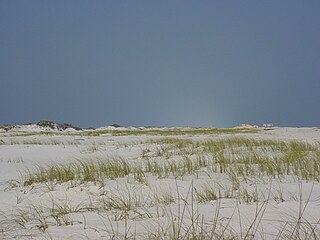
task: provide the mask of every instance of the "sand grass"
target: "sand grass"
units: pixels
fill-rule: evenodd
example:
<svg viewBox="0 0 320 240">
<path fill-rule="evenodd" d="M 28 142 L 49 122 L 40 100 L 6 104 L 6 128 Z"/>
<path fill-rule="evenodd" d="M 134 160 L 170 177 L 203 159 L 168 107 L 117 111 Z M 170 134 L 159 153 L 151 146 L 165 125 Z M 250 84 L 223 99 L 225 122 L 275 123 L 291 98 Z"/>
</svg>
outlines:
<svg viewBox="0 0 320 240">
<path fill-rule="evenodd" d="M 83 225 L 85 229 L 90 229 L 114 239 L 263 239 L 271 237 L 277 239 L 319 239 L 320 235 L 319 223 L 320 219 L 311 220 L 304 217 L 305 210 L 311 201 L 312 189 L 309 196 L 305 196 L 301 188 L 302 182 L 318 184 L 320 180 L 320 144 L 294 141 L 266 140 L 230 136 L 226 138 L 216 139 L 209 138 L 195 140 L 188 136 L 180 136 L 191 134 L 217 134 L 212 131 L 204 133 L 200 130 L 196 132 L 186 131 L 178 135 L 172 130 L 159 134 L 162 136 L 134 143 L 141 149 L 141 155 L 135 160 L 118 157 L 102 157 L 91 159 L 83 159 L 64 165 L 39 165 L 22 173 L 21 181 L 11 188 L 33 192 L 38 197 L 36 189 L 45 188 L 46 196 L 50 194 L 50 203 L 30 204 L 26 196 L 17 190 L 17 211 L 9 218 L 24 230 L 36 229 L 44 233 L 50 232 L 50 228 L 77 225 Z M 298 215 L 291 215 L 285 220 L 274 219 L 277 232 L 270 235 L 263 226 L 267 221 L 264 216 L 272 204 L 278 205 L 290 200 L 299 203 Z M 78 203 L 58 198 L 59 189 L 64 189 L 67 193 L 72 189 L 78 189 L 79 195 L 87 196 L 88 200 Z M 299 186 L 299 191 L 290 197 L 281 184 L 288 181 Z M 90 213 L 100 219 L 103 225 L 99 227 L 92 226 L 86 228 Z M 232 214 L 226 219 L 221 204 L 232 203 Z M 243 217 L 241 211 L 244 206 L 253 206 L 255 210 L 250 216 Z M 163 189 L 156 182 L 164 183 L 169 182 L 169 188 Z M 150 224 L 143 229 L 135 227 L 141 222 Z M 147 130 L 139 133 L 146 135 L 150 134 L 159 135 L 155 132 Z M 137 133 L 130 132 L 117 132 L 118 135 L 133 135 Z M 8 216 L 5 220 L 0 221 L 3 226 L 8 226 Z M 11 236 L 20 237 L 19 232 L 11 233 Z M 85 193 L 93 188 L 95 193 Z M 237 217 L 237 226 L 233 223 Z M 209 209 L 212 213 L 206 214 Z"/>
</svg>

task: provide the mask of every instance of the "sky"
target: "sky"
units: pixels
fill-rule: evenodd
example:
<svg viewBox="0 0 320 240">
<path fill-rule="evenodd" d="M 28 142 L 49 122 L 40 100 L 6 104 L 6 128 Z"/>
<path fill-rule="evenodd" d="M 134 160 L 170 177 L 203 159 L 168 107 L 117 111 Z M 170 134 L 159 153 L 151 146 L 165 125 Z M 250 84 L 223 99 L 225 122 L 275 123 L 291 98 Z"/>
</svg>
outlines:
<svg viewBox="0 0 320 240">
<path fill-rule="evenodd" d="M 242 123 L 258 124 L 271 123 L 280 126 L 320 126 L 320 0 L 301 1 L 291 0 L 232 1 L 164 0 L 160 1 L 138 0 L 98 0 L 94 1 L 86 0 L 27 0 L 0 0 L 0 124 L 18 124 L 48 120 L 63 123 L 69 123 L 82 127 L 95 127 L 113 124 L 137 126 L 183 126 L 206 127 L 232 127 Z"/>
</svg>

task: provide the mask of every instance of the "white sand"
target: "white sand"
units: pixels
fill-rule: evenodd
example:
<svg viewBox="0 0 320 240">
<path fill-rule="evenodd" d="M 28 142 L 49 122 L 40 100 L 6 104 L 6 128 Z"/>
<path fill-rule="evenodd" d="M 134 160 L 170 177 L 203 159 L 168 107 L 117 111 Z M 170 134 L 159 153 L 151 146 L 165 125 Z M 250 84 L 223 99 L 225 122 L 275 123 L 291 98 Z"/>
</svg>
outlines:
<svg viewBox="0 0 320 240">
<path fill-rule="evenodd" d="M 88 182 L 72 186 L 68 183 L 58 184 L 51 183 L 43 184 L 35 184 L 25 187 L 18 183 L 14 188 L 12 180 L 21 180 L 27 169 L 31 170 L 38 166 L 60 165 L 87 159 L 94 161 L 101 159 L 120 157 L 132 162 L 146 161 L 141 158 L 143 148 L 152 150 L 156 147 L 152 145 L 140 144 L 148 139 L 158 139 L 160 136 L 113 136 L 109 134 L 101 136 L 77 136 L 79 132 L 67 131 L 69 135 L 41 135 L 19 136 L 19 134 L 46 131 L 51 129 L 44 129 L 32 125 L 17 127 L 7 132 L 0 131 L 0 239 L 113 239 L 124 239 L 126 235 L 140 239 L 149 239 L 148 233 L 156 231 L 160 226 L 164 228 L 172 220 L 178 221 L 182 218 L 185 225 L 197 216 L 204 219 L 208 228 L 213 224 L 214 216 L 219 212 L 217 218 L 220 224 L 229 225 L 235 235 L 240 239 L 255 232 L 254 239 L 276 239 L 282 225 L 297 221 L 300 211 L 304 210 L 301 221 L 308 222 L 319 232 L 320 208 L 320 186 L 319 182 L 299 180 L 293 176 L 289 176 L 280 180 L 267 177 L 251 182 L 243 183 L 248 189 L 261 191 L 266 195 L 273 195 L 267 203 L 262 200 L 257 203 L 240 203 L 233 199 L 224 199 L 202 203 L 192 201 L 190 189 L 199 189 L 206 184 L 227 184 L 228 180 L 224 174 L 215 174 L 208 177 L 207 173 L 201 172 L 197 175 L 188 175 L 176 180 L 172 177 L 159 178 L 155 176 L 148 176 L 145 180 L 147 184 L 139 184 L 131 177 L 112 180 L 106 178 L 104 186 Z M 320 130 L 316 128 L 277 128 L 269 131 L 260 130 L 254 134 L 239 134 L 235 136 L 259 139 L 294 140 L 312 143 L 320 142 Z M 100 207 L 103 199 L 113 194 L 122 197 L 127 197 L 132 193 L 138 193 L 144 205 L 132 211 L 125 212 L 110 210 L 104 210 Z M 151 203 L 150 196 L 166 192 L 171 193 L 177 201 L 169 205 L 158 205 Z M 71 213 L 61 217 L 60 224 L 46 212 L 54 205 L 68 207 Z M 197 140 L 228 138 L 235 135 L 218 135 L 176 136 L 176 137 Z M 23 211 L 35 214 L 22 225 L 17 224 L 17 219 L 21 220 Z M 46 230 L 41 232 L 41 210 L 48 226 Z M 284 201 L 276 201 L 274 195 L 278 192 L 283 195 Z M 182 202 L 182 198 L 188 199 L 189 203 Z M 251 231 L 246 231 L 254 221 Z M 100 209 L 91 211 L 89 207 Z M 260 220 L 254 222 L 255 217 Z"/>
</svg>

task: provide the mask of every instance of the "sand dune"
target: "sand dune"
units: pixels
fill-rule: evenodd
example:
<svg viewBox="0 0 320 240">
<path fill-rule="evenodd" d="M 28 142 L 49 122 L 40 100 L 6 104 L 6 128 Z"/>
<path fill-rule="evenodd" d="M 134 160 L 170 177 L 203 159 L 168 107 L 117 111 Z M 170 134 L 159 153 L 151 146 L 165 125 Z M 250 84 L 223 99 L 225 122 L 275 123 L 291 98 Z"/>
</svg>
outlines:
<svg viewBox="0 0 320 240">
<path fill-rule="evenodd" d="M 320 130 L 316 128 L 276 128 L 267 131 L 262 128 L 210 129 L 176 128 L 146 128 L 104 127 L 97 129 L 85 130 L 45 128 L 30 124 L 1 130 L 0 135 L 0 238 L 5 239 L 183 239 L 285 239 L 293 238 L 316 239 L 320 237 L 320 214 L 318 210 L 320 202 Z"/>
</svg>

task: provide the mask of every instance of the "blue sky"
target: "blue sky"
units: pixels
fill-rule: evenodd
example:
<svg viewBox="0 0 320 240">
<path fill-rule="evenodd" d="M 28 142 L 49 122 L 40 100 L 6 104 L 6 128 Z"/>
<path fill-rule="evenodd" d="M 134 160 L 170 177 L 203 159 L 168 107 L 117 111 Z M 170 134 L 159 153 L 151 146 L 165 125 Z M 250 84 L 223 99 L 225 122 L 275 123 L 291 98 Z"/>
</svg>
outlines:
<svg viewBox="0 0 320 240">
<path fill-rule="evenodd" d="M 242 123 L 262 124 L 269 121 L 281 126 L 320 126 L 320 1 L 280 1 L 276 0 L 254 1 L 94 1 L 37 0 L 21 1 L 0 1 L 0 123 L 28 123 L 46 119 L 70 123 L 84 127 L 95 127 L 115 123 L 123 125 L 150 126 L 205 126 L 230 127 Z"/>
</svg>

